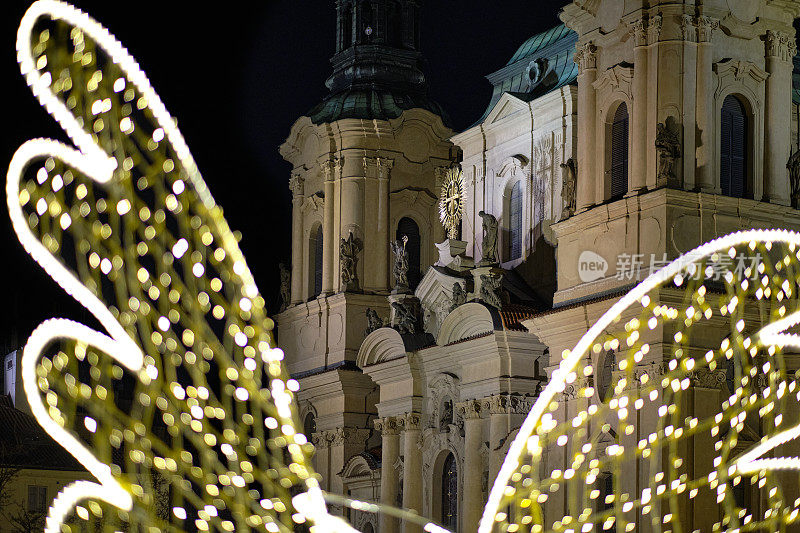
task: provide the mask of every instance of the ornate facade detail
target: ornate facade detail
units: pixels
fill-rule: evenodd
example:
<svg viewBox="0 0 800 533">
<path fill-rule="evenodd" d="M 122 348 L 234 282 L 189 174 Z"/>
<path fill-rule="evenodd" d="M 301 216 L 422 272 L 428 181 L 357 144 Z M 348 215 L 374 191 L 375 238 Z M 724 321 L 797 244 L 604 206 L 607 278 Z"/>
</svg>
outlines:
<svg viewBox="0 0 800 533">
<path fill-rule="evenodd" d="M 321 165 L 324 181 L 331 181 L 336 179 L 337 174 L 341 174 L 342 169 L 344 165 L 344 157 L 335 156 L 322 162 Z"/>
<path fill-rule="evenodd" d="M 501 292 L 502 282 L 502 276 L 493 274 L 485 274 L 480 276 L 480 290 L 479 299 L 488 305 L 489 305 L 498 309 L 502 307 L 502 296 Z"/>
<path fill-rule="evenodd" d="M 460 306 L 466 303 L 467 297 L 467 293 L 464 289 L 460 283 L 454 283 L 453 285 L 451 305 L 450 304 L 449 312 L 451 312 Z"/>
<path fill-rule="evenodd" d="M 491 414 L 526 414 L 529 412 L 533 402 L 533 398 L 516 394 L 505 394 L 501 395 L 494 395 L 481 401 L 483 409 Z"/>
<path fill-rule="evenodd" d="M 794 208 L 800 208 L 800 149 L 792 154 L 787 163 L 787 167 L 789 171 L 790 185 L 790 199 Z"/>
<path fill-rule="evenodd" d="M 641 18 L 634 21 L 629 24 L 629 34 L 633 37 L 634 41 L 634 46 L 647 46 L 647 22 L 645 18 Z"/>
<path fill-rule="evenodd" d="M 797 46 L 794 38 L 783 32 L 768 30 L 765 37 L 765 45 L 766 57 L 774 57 L 786 62 L 791 62 L 793 57 L 797 52 Z"/>
<path fill-rule="evenodd" d="M 343 292 L 359 291 L 359 281 L 357 275 L 357 269 L 358 255 L 362 248 L 362 242 L 350 232 L 347 239 L 340 238 L 340 264 L 342 288 Z"/>
<path fill-rule="evenodd" d="M 394 165 L 394 159 L 380 157 L 376 157 L 376 162 L 378 170 L 378 178 L 388 180 L 391 174 L 391 171 Z"/>
<path fill-rule="evenodd" d="M 455 401 L 458 397 L 458 386 L 459 380 L 456 376 L 446 373 L 442 373 L 433 378 L 428 386 L 428 399 L 427 403 L 428 419 L 428 427 L 437 427 L 441 430 L 447 429 L 440 426 L 445 418 L 443 411 L 443 402 L 447 400 L 451 402 L 451 423 L 455 423 L 457 409 L 455 409 Z"/>
<path fill-rule="evenodd" d="M 596 69 L 597 48 L 591 41 L 577 47 L 577 51 L 574 57 L 574 62 L 579 65 L 579 70 L 582 72 L 589 69 Z"/>
<path fill-rule="evenodd" d="M 484 403 L 480 400 L 468 400 L 457 404 L 456 408 L 459 415 L 466 420 L 480 418 L 484 415 Z"/>
<path fill-rule="evenodd" d="M 283 262 L 279 263 L 280 279 L 280 295 L 281 301 L 280 308 L 280 312 L 283 312 L 291 303 L 291 270 Z"/>
<path fill-rule="evenodd" d="M 367 320 L 367 327 L 365 330 L 365 337 L 370 334 L 376 330 L 381 328 L 386 325 L 386 321 L 380 317 L 376 311 L 368 307 L 365 312 Z"/>
<path fill-rule="evenodd" d="M 662 29 L 663 19 L 661 14 L 657 13 L 649 18 L 648 23 L 648 44 L 654 44 L 659 41 Z"/>
<path fill-rule="evenodd" d="M 562 197 L 563 207 L 561 215 L 561 219 L 566 219 L 573 215 L 576 209 L 577 173 L 577 164 L 573 158 L 569 158 L 566 162 L 559 164 L 563 171 L 561 197 Z"/>
<path fill-rule="evenodd" d="M 632 87 L 633 73 L 634 69 L 630 67 L 624 67 L 619 64 L 605 71 L 594 83 L 593 86 L 598 92 L 599 101 L 609 101 L 608 94 L 621 93 L 625 95 L 629 101 L 633 101 Z"/>
<path fill-rule="evenodd" d="M 680 20 L 680 24 L 682 32 L 682 37 L 684 41 L 693 42 L 697 42 L 697 29 L 695 17 L 691 15 L 687 14 L 682 14 Z"/>
<path fill-rule="evenodd" d="M 376 430 L 380 432 L 383 435 L 395 435 L 399 434 L 401 427 L 401 423 L 397 417 L 393 417 L 384 417 L 373 420 L 373 424 Z"/>
<path fill-rule="evenodd" d="M 409 298 L 404 300 L 391 301 L 392 311 L 392 315 L 391 326 L 402 334 L 417 334 L 419 329 L 420 308 L 418 300 L 414 298 Z"/>
<path fill-rule="evenodd" d="M 698 31 L 698 42 L 703 43 L 709 43 L 712 39 L 714 30 L 718 29 L 720 24 L 719 20 L 705 16 L 698 16 L 695 23 L 696 23 Z"/>
<path fill-rule="evenodd" d="M 657 175 L 656 182 L 657 186 L 662 186 L 672 182 L 675 179 L 674 168 L 676 160 L 681 157 L 681 146 L 677 135 L 669 126 L 669 119 L 663 123 L 658 123 L 656 126 L 657 130 L 655 142 L 655 147 L 657 155 Z"/>
<path fill-rule="evenodd" d="M 725 89 L 733 84 L 743 84 L 751 89 L 755 92 L 761 84 L 765 82 L 770 75 L 757 65 L 749 61 L 731 60 L 723 60 L 713 65 L 713 69 L 717 73 L 718 85 L 715 93 L 718 98 Z M 754 103 L 759 106 L 759 101 Z"/>
<path fill-rule="evenodd" d="M 482 258 L 479 265 L 492 265 L 498 263 L 497 244 L 498 230 L 499 224 L 497 218 L 493 215 L 481 210 L 478 214 L 482 220 L 483 231 L 482 248 Z"/>
<path fill-rule="evenodd" d="M 400 425 L 404 431 L 422 430 L 422 414 L 415 412 L 411 412 L 405 414 L 400 417 L 397 417 Z"/>
<path fill-rule="evenodd" d="M 407 276 L 409 268 L 409 255 L 406 246 L 408 240 L 407 236 L 402 240 L 395 240 L 390 243 L 391 249 L 393 256 L 393 275 L 394 283 L 393 292 L 397 294 L 405 293 L 409 293 L 408 277 Z"/>
<path fill-rule="evenodd" d="M 726 382 L 726 370 L 724 369 L 711 370 L 707 368 L 702 368 L 691 372 L 690 377 L 694 387 L 713 389 L 722 389 Z"/>
<path fill-rule="evenodd" d="M 346 427 L 327 430 L 319 431 L 313 435 L 312 440 L 316 448 L 326 448 L 336 446 L 341 446 L 345 444 L 352 445 L 359 445 L 363 446 L 366 442 L 370 434 L 370 430 L 361 428 Z"/>
<path fill-rule="evenodd" d="M 292 192 L 294 198 L 302 197 L 304 194 L 304 183 L 305 179 L 301 175 L 297 173 L 293 173 L 289 181 L 289 188 Z"/>
</svg>

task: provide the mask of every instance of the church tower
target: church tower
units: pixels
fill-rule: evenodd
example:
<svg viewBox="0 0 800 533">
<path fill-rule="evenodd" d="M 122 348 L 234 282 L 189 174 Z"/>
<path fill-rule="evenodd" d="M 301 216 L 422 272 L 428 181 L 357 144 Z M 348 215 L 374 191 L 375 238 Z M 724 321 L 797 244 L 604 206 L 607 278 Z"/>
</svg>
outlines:
<svg viewBox="0 0 800 533">
<path fill-rule="evenodd" d="M 419 45 L 420 0 L 336 0 L 337 31 L 333 70 L 325 85 L 331 90 L 324 100 L 295 122 L 279 153 L 293 166 L 289 183 L 292 194 L 291 300 L 277 317 L 279 345 L 284 349 L 289 370 L 301 385 L 299 400 L 305 431 L 316 446 L 315 467 L 323 478 L 323 487 L 335 493 L 347 493 L 340 475 L 349 459 L 381 445 L 372 420 L 377 416 L 378 389 L 374 382 L 354 363 L 367 327 L 367 309 L 383 320 L 389 315 L 388 297 L 393 287 L 391 242 L 406 236 L 409 259 L 408 280 L 412 291 L 421 274 L 437 259 L 434 243 L 445 240 L 437 215 L 438 177 L 451 164 L 455 151 L 448 139 L 453 132 L 445 125 L 441 108 L 428 98 Z"/>
</svg>

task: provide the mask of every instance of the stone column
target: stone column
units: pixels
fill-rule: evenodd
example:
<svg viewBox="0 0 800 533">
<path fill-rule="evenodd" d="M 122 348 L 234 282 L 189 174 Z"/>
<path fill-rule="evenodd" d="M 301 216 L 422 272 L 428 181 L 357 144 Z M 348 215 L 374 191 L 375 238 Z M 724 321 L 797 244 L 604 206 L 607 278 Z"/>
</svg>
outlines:
<svg viewBox="0 0 800 533">
<path fill-rule="evenodd" d="M 393 417 L 385 417 L 374 421 L 375 427 L 382 434 L 381 470 L 380 503 L 396 507 L 399 484 L 399 480 L 395 466 L 399 456 L 399 428 L 398 421 Z M 397 533 L 399 529 L 398 519 L 382 512 L 380 516 L 380 533 Z"/>
<path fill-rule="evenodd" d="M 458 410 L 464 420 L 464 450 L 462 516 L 461 531 L 470 531 L 475 529 L 481 518 L 484 505 L 482 486 L 482 479 L 484 471 L 481 450 L 483 439 L 483 421 L 481 417 L 483 411 L 479 401 L 471 400 L 458 404 Z"/>
<path fill-rule="evenodd" d="M 785 33 L 768 30 L 765 41 L 766 59 L 766 69 L 769 74 L 766 84 L 764 167 L 764 201 L 790 206 L 790 193 L 787 163 L 791 148 L 791 94 L 793 65 L 792 58 L 797 50 L 794 38 Z"/>
<path fill-rule="evenodd" d="M 323 216 L 323 269 L 322 292 L 325 296 L 333 293 L 334 288 L 335 252 L 338 248 L 338 243 L 334 241 L 334 214 L 336 201 L 335 196 L 335 182 L 337 178 L 337 170 L 341 169 L 342 158 L 333 158 L 323 164 L 324 175 L 324 192 L 325 198 Z"/>
<path fill-rule="evenodd" d="M 303 301 L 303 254 L 304 248 L 303 237 L 303 225 L 301 209 L 302 203 L 304 196 L 304 178 L 298 174 L 293 174 L 289 183 L 289 187 L 292 192 L 292 240 L 291 271 L 291 305 L 296 305 Z"/>
<path fill-rule="evenodd" d="M 389 243 L 392 238 L 390 227 L 390 205 L 389 190 L 390 174 L 394 163 L 393 159 L 377 158 L 378 186 L 378 226 L 377 230 L 378 236 L 378 260 L 374 267 L 377 271 L 377 278 L 379 282 L 378 288 L 388 290 L 391 286 L 393 281 L 389 279 L 390 270 L 389 266 L 392 260 L 389 250 Z"/>
<path fill-rule="evenodd" d="M 683 143 L 682 147 L 683 185 L 684 190 L 695 190 L 695 183 L 696 161 L 695 157 L 696 145 L 696 119 L 697 105 L 696 80 L 689 76 L 682 76 L 683 118 Z M 693 15 L 683 14 L 681 18 L 681 27 L 683 43 L 683 66 L 684 72 L 697 72 L 697 30 Z"/>
<path fill-rule="evenodd" d="M 403 479 L 403 505 L 405 509 L 415 510 L 418 514 L 422 514 L 423 493 L 422 472 L 422 455 L 419 445 L 421 433 L 421 414 L 412 412 L 406 414 L 402 420 L 404 432 L 404 456 Z M 421 533 L 421 528 L 415 524 L 404 522 L 404 533 Z"/>
<path fill-rule="evenodd" d="M 596 104 L 596 97 L 595 90 L 593 85 L 597 78 L 596 63 L 596 47 L 593 43 L 589 42 L 578 47 L 575 57 L 575 62 L 579 65 L 578 88 L 578 114 L 581 118 L 582 123 L 578 129 L 578 165 L 577 188 L 577 212 L 586 210 L 595 204 L 595 190 L 598 185 L 595 156 Z"/>
<path fill-rule="evenodd" d="M 630 24 L 630 32 L 634 42 L 634 70 L 632 83 L 633 101 L 631 119 L 631 128 L 632 142 L 630 151 L 631 161 L 630 165 L 631 171 L 629 187 L 629 193 L 635 193 L 646 188 L 647 160 L 648 149 L 647 142 L 648 64 L 647 33 L 647 20 L 640 19 Z"/>
<path fill-rule="evenodd" d="M 716 121 L 716 112 L 714 100 L 713 53 L 711 42 L 714 30 L 719 27 L 719 20 L 701 16 L 697 18 L 698 34 L 697 73 L 697 106 L 696 119 L 700 137 L 697 149 L 697 172 L 696 183 L 697 189 L 706 192 L 717 192 L 717 187 L 715 138 L 714 133 Z"/>
</svg>

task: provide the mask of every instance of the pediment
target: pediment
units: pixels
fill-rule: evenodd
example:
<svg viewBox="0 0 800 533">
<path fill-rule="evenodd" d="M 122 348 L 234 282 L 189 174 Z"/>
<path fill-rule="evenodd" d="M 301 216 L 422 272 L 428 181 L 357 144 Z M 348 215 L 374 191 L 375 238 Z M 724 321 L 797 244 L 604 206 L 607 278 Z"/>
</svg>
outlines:
<svg viewBox="0 0 800 533">
<path fill-rule="evenodd" d="M 527 114 L 527 104 L 521 100 L 513 96 L 508 93 L 504 93 L 487 117 L 484 123 L 489 125 L 504 121 L 510 117 L 523 113 Z"/>
<path fill-rule="evenodd" d="M 301 205 L 301 211 L 305 214 L 310 213 L 308 212 L 322 211 L 324 207 L 324 198 L 316 194 L 314 194 L 305 198 Z"/>
</svg>

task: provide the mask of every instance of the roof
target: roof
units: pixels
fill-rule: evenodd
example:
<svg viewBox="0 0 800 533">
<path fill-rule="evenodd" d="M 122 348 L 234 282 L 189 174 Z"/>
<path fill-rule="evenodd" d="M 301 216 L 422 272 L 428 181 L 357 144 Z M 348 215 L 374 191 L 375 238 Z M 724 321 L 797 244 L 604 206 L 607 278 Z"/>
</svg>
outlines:
<svg viewBox="0 0 800 533">
<path fill-rule="evenodd" d="M 31 415 L 14 408 L 10 396 L 0 396 L 0 428 L 4 428 L 0 435 L 0 465 L 39 470 L 86 471 L 76 459 L 57 443 L 42 429 Z"/>
<path fill-rule="evenodd" d="M 416 108 L 424 109 L 441 117 L 446 125 L 449 120 L 443 108 L 424 94 L 418 94 L 374 88 L 370 89 L 360 88 L 354 88 L 329 95 L 309 112 L 309 116 L 314 124 L 330 123 L 337 120 L 351 118 L 373 120 L 387 120 L 399 117 L 404 111 Z"/>
<path fill-rule="evenodd" d="M 510 65 L 522 59 L 536 55 L 540 51 L 559 41 L 573 32 L 563 24 L 557 26 L 546 31 L 533 36 L 523 43 L 509 61 L 506 65 Z"/>
<path fill-rule="evenodd" d="M 505 66 L 486 77 L 494 86 L 491 100 L 486 110 L 476 124 L 483 122 L 500 99 L 504 93 L 508 93 L 524 101 L 529 102 L 548 93 L 575 82 L 578 74 L 578 68 L 574 61 L 575 47 L 578 37 L 576 33 L 562 24 L 529 38 L 516 52 Z"/>
<path fill-rule="evenodd" d="M 499 311 L 503 326 L 505 330 L 526 332 L 528 331 L 526 327 L 521 323 L 537 314 L 537 310 L 529 306 L 510 304 L 504 304 Z"/>
</svg>

